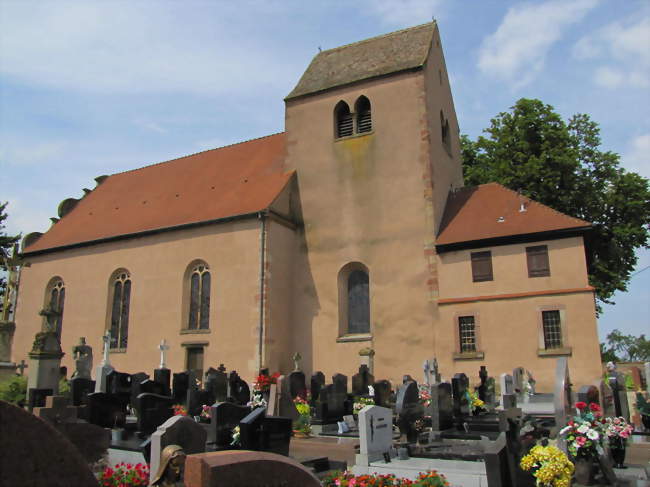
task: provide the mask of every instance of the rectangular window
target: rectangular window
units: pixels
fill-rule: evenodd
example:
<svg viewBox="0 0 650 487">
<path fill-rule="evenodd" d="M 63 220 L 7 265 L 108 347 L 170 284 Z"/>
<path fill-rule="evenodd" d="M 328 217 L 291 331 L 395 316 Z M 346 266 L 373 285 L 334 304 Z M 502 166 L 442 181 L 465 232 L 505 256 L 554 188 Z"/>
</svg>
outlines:
<svg viewBox="0 0 650 487">
<path fill-rule="evenodd" d="M 191 371 L 195 374 L 195 378 L 202 382 L 203 380 L 204 354 L 204 347 L 187 347 L 187 370 Z"/>
<path fill-rule="evenodd" d="M 491 251 L 484 251 L 480 252 L 475 252 L 471 253 L 472 274 L 474 282 L 491 281 L 493 279 Z"/>
<path fill-rule="evenodd" d="M 551 310 L 549 311 L 542 311 L 542 317 L 545 349 L 553 349 L 562 348 L 562 340 L 561 319 L 559 310 Z"/>
<path fill-rule="evenodd" d="M 476 339 L 475 320 L 474 316 L 462 316 L 458 318 L 460 351 L 461 353 L 472 352 L 476 352 Z"/>
<path fill-rule="evenodd" d="M 548 249 L 546 245 L 539 245 L 541 246 L 528 247 L 526 248 L 528 271 L 529 277 L 541 277 L 550 276 L 550 271 L 548 253 Z"/>
</svg>

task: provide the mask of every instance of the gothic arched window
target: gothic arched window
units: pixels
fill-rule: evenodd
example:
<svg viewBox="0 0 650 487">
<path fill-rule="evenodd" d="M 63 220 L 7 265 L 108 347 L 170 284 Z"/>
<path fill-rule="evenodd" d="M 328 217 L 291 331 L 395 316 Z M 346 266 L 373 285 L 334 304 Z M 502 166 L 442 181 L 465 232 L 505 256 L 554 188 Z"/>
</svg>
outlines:
<svg viewBox="0 0 650 487">
<path fill-rule="evenodd" d="M 198 263 L 193 266 L 189 277 L 189 315 L 187 325 L 187 329 L 209 329 L 210 298 L 211 276 L 207 264 L 203 263 Z"/>
<path fill-rule="evenodd" d="M 369 283 L 369 273 L 366 266 L 358 262 L 352 262 L 347 264 L 340 270 L 338 278 L 339 294 L 339 335 L 356 334 L 370 334 L 370 306 Z"/>
<path fill-rule="evenodd" d="M 368 98 L 362 95 L 358 99 L 355 104 L 355 111 L 357 120 L 356 129 L 356 133 L 363 133 L 372 131 L 371 107 L 370 102 Z"/>
<path fill-rule="evenodd" d="M 353 117 L 348 105 L 345 101 L 340 101 L 336 106 L 334 111 L 335 119 L 335 132 L 336 138 L 339 138 L 349 136 L 353 134 Z"/>
<path fill-rule="evenodd" d="M 111 335 L 110 348 L 114 350 L 126 351 L 128 340 L 128 331 L 130 304 L 131 284 L 131 280 L 129 272 L 125 270 L 120 270 L 113 274 L 111 281 L 111 310 L 110 333 Z"/>
</svg>

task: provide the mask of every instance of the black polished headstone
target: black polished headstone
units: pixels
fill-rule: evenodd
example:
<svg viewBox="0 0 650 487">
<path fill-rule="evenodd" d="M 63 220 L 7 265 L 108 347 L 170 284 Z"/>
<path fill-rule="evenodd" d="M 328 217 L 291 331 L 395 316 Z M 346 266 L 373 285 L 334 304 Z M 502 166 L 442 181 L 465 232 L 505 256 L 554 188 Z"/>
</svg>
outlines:
<svg viewBox="0 0 650 487">
<path fill-rule="evenodd" d="M 359 367 L 358 373 L 353 375 L 352 380 L 352 391 L 353 395 L 358 397 L 362 396 L 364 397 L 368 395 L 368 386 L 373 385 L 374 381 L 374 377 L 371 373 L 367 365 L 363 364 Z"/>
<path fill-rule="evenodd" d="M 155 394 L 163 396 L 170 397 L 167 393 L 166 395 L 167 389 L 164 384 L 162 384 L 154 380 L 149 379 L 145 379 L 139 384 L 140 393 L 146 393 Z"/>
<path fill-rule="evenodd" d="M 267 417 L 265 408 L 257 408 L 240 421 L 241 446 L 243 450 L 264 451 L 278 454 L 288 456 L 291 434 L 292 422 L 290 418 L 280 417 Z"/>
<path fill-rule="evenodd" d="M 480 380 L 480 384 L 477 388 L 477 394 L 479 399 L 486 402 L 487 390 L 487 385 L 486 383 L 488 378 L 488 374 L 487 370 L 485 366 L 480 366 L 479 375 Z"/>
<path fill-rule="evenodd" d="M 384 407 L 390 407 L 391 388 L 391 383 L 387 380 L 381 380 L 374 383 L 373 387 L 375 392 L 374 401 L 376 405 Z"/>
<path fill-rule="evenodd" d="M 167 396 L 171 396 L 171 389 L 170 385 L 171 377 L 171 370 L 167 368 L 159 368 L 154 370 L 154 381 L 160 384 L 164 387 L 164 393 L 163 395 Z"/>
<path fill-rule="evenodd" d="M 328 414 L 329 418 L 338 421 L 342 420 L 342 416 L 348 414 L 348 395 L 347 384 L 348 380 L 346 375 L 341 374 L 337 374 L 332 377 L 332 388 L 328 390 Z"/>
<path fill-rule="evenodd" d="M 217 449 L 225 449 L 229 448 L 232 441 L 232 433 L 234 428 L 239 425 L 239 422 L 251 412 L 250 408 L 246 406 L 240 406 L 227 402 L 223 402 L 211 406 L 211 416 L 207 439 L 208 443 L 215 443 Z"/>
<path fill-rule="evenodd" d="M 128 403 L 131 397 L 131 375 L 113 370 L 107 374 L 106 378 L 107 384 L 107 393 L 119 396 L 121 398 Z"/>
<path fill-rule="evenodd" d="M 120 395 L 98 392 L 87 394 L 87 399 L 86 414 L 88 422 L 102 427 L 109 428 L 122 427 L 126 422 L 126 408 L 127 402 Z"/>
<path fill-rule="evenodd" d="M 405 435 L 408 442 L 413 443 L 417 441 L 418 433 L 415 428 L 415 422 L 423 417 L 424 413 L 424 409 L 419 399 L 419 390 L 416 381 L 408 381 L 399 388 L 397 395 L 395 411 L 397 415 L 397 424 L 402 435 Z"/>
<path fill-rule="evenodd" d="M 191 375 L 189 371 L 182 372 L 173 374 L 172 383 L 172 396 L 174 400 L 177 404 L 181 404 L 185 405 L 187 397 L 187 392 L 189 388 L 190 384 L 190 377 Z"/>
<path fill-rule="evenodd" d="M 311 398 L 312 405 L 313 407 L 320 397 L 320 392 L 325 385 L 325 377 L 323 373 L 317 370 L 311 377 L 310 383 L 311 389 Z"/>
<path fill-rule="evenodd" d="M 292 400 L 299 396 L 304 398 L 306 395 L 307 386 L 306 388 L 306 379 L 305 374 L 301 371 L 294 371 L 289 374 L 288 378 L 289 384 L 289 390 Z"/>
<path fill-rule="evenodd" d="M 138 419 L 137 424 L 138 431 L 143 435 L 148 435 L 152 433 L 162 424 L 173 415 L 173 411 L 172 407 L 175 403 L 172 397 L 149 393 L 142 393 L 136 399 L 135 407 Z"/>
<path fill-rule="evenodd" d="M 141 383 L 146 380 L 149 379 L 149 375 L 143 372 L 139 372 L 131 375 L 131 389 L 130 404 L 134 407 L 137 396 L 145 391 L 141 391 Z"/>
<path fill-rule="evenodd" d="M 437 431 L 447 430 L 453 426 L 453 414 L 452 391 L 452 386 L 448 383 L 440 383 L 430 386 L 431 402 L 430 410 L 432 419 L 432 430 Z"/>
<path fill-rule="evenodd" d="M 454 416 L 457 422 L 462 423 L 462 419 L 470 414 L 470 407 L 467 395 L 469 384 L 469 378 L 463 373 L 453 375 L 452 382 L 453 408 Z"/>
<path fill-rule="evenodd" d="M 27 403 L 29 411 L 32 411 L 34 407 L 45 407 L 46 399 L 47 396 L 53 396 L 53 389 L 35 388 L 29 388 L 27 396 Z"/>
<path fill-rule="evenodd" d="M 69 383 L 72 405 L 75 406 L 79 406 L 85 403 L 86 396 L 89 394 L 94 392 L 95 388 L 95 381 L 85 378 L 80 377 L 76 377 L 71 379 Z"/>
<path fill-rule="evenodd" d="M 250 400 L 250 389 L 247 383 L 239 377 L 236 371 L 230 371 L 228 382 L 228 400 L 236 404 L 243 405 L 247 404 Z"/>
</svg>

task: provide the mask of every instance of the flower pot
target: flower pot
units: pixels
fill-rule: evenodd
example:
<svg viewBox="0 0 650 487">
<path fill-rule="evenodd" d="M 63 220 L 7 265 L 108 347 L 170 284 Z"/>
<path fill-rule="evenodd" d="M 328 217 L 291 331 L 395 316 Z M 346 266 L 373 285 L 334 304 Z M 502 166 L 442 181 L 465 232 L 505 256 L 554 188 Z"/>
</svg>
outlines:
<svg viewBox="0 0 650 487">
<path fill-rule="evenodd" d="M 624 462 L 626 454 L 626 443 L 625 439 L 619 437 L 615 437 L 610 439 L 609 444 L 612 457 L 614 464 L 614 468 L 620 468 L 618 469 L 628 468 L 624 466 Z"/>
<path fill-rule="evenodd" d="M 293 430 L 293 434 L 294 438 L 309 438 L 312 436 L 308 433 L 306 433 L 301 431 Z"/>
<path fill-rule="evenodd" d="M 592 485 L 595 477 L 595 472 L 593 464 L 593 460 L 591 458 L 579 457 L 574 461 L 575 469 L 575 479 L 577 483 L 584 485 Z"/>
</svg>

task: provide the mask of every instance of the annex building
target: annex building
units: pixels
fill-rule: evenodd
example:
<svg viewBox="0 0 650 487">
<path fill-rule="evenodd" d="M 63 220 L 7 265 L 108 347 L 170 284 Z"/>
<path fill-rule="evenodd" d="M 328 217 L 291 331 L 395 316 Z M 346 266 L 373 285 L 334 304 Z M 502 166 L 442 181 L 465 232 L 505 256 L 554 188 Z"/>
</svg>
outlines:
<svg viewBox="0 0 650 487">
<path fill-rule="evenodd" d="M 95 364 L 100 360 L 103 333 L 111 330 L 111 363 L 122 372 L 152 371 L 159 363 L 158 343 L 164 337 L 170 345 L 167 365 L 173 370 L 203 370 L 223 364 L 250 382 L 261 366 L 288 374 L 293 368 L 292 354 L 301 353 L 303 371 L 352 374 L 358 369 L 360 349 L 374 350 L 374 375 L 400 384 L 403 373 L 420 379 L 423 360 L 436 356 L 445 379 L 463 371 L 475 381 L 480 364 L 495 376 L 521 365 L 535 374 L 539 390 L 550 390 L 557 356 L 568 355 L 574 384 L 590 384 L 601 375 L 593 290 L 588 284 L 583 237 L 591 224 L 560 213 L 494 183 L 470 188 L 463 185 L 458 125 L 437 27 L 434 22 L 318 53 L 287 98 L 284 132 L 97 179 L 97 186 L 79 199 L 65 199 L 59 207 L 59 218 L 45 234 L 29 234 L 23 242 L 23 254 L 32 265 L 22 269 L 15 317 L 14 362 L 27 358 L 34 336 L 48 322 L 38 311 L 48 313 L 67 354 L 62 363 L 73 369 L 70 351 L 82 335 L 95 349 Z"/>
</svg>

